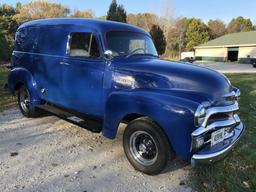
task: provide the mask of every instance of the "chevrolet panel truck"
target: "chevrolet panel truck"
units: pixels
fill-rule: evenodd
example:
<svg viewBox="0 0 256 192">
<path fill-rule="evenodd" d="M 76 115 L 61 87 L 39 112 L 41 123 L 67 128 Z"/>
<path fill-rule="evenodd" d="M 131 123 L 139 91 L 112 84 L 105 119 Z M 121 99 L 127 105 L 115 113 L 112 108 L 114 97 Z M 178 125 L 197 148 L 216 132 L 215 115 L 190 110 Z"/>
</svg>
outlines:
<svg viewBox="0 0 256 192">
<path fill-rule="evenodd" d="M 29 117 L 38 116 L 42 110 L 46 110 L 59 117 L 94 132 L 102 133 L 106 138 L 115 139 L 120 122 L 127 123 L 123 136 L 123 145 L 124 151 L 130 163 L 138 170 L 151 175 L 159 174 L 166 166 L 168 161 L 177 155 L 186 160 L 191 162 L 192 166 L 201 163 L 211 163 L 221 159 L 226 156 L 240 138 L 244 130 L 244 126 L 239 117 L 238 112 L 239 108 L 238 101 L 240 94 L 239 88 L 233 87 L 225 76 L 215 71 L 185 63 L 160 60 L 150 34 L 139 28 L 131 25 L 116 22 L 88 19 L 57 18 L 59 19 L 46 19 L 30 21 L 21 25 L 16 32 L 15 43 L 8 79 L 8 87 L 11 93 L 17 93 L 19 107 L 24 116 Z"/>
</svg>

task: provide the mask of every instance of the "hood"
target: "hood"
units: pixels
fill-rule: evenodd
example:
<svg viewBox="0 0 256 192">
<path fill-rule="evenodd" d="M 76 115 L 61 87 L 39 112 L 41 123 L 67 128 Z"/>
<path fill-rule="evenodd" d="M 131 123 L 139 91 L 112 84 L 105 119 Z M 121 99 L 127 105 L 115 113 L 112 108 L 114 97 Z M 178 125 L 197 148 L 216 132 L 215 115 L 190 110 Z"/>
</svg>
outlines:
<svg viewBox="0 0 256 192">
<path fill-rule="evenodd" d="M 124 75 L 135 80 L 134 88 L 143 89 L 150 89 L 153 91 L 157 91 L 176 96 L 180 96 L 200 102 L 206 101 L 213 102 L 217 101 L 219 97 L 221 97 L 225 94 L 231 92 L 232 88 L 227 78 L 223 75 L 213 70 L 185 63 L 165 61 L 164 60 L 148 58 L 140 58 L 136 57 L 132 58 L 119 60 L 113 60 L 112 65 L 114 68 L 114 78 Z"/>
</svg>

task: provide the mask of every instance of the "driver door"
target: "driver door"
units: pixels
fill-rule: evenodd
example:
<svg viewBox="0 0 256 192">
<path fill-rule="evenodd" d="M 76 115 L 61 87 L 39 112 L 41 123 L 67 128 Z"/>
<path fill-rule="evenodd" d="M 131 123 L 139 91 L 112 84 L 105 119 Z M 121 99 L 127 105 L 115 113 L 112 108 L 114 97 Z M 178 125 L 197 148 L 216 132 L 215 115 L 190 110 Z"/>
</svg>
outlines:
<svg viewBox="0 0 256 192">
<path fill-rule="evenodd" d="M 102 114 L 103 106 L 102 96 L 103 90 L 103 80 L 104 76 L 105 64 L 103 57 L 100 56 L 100 49 L 99 44 L 97 38 L 93 33 L 85 32 L 72 32 L 69 36 L 69 44 L 67 52 L 67 57 L 65 57 L 61 63 L 61 67 L 62 75 L 61 80 L 62 86 L 61 93 L 65 99 L 64 103 L 67 108 L 73 109 L 79 112 L 91 115 L 99 116 Z"/>
</svg>

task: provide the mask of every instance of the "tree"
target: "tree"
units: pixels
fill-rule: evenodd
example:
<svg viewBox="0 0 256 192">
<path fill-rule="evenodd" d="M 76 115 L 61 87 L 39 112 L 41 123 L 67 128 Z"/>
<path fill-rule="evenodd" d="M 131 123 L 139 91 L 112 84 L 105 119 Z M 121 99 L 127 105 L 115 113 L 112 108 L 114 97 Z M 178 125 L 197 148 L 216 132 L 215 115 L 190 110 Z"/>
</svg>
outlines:
<svg viewBox="0 0 256 192">
<path fill-rule="evenodd" d="M 9 5 L 5 4 L 1 5 L 0 6 L 0 31 L 4 34 L 9 36 L 13 36 L 14 37 L 15 32 L 18 26 L 18 25 L 14 19 L 13 18 L 13 17 L 16 13 L 16 9 L 13 7 Z"/>
<path fill-rule="evenodd" d="M 17 2 L 16 5 L 16 13 L 19 13 L 20 8 L 21 10 L 22 4 L 19 2 Z"/>
<path fill-rule="evenodd" d="M 110 5 L 109 9 L 107 13 L 107 20 L 111 20 L 115 21 L 119 19 L 118 17 L 117 10 L 117 5 L 116 0 L 113 0 L 111 4 Z"/>
<path fill-rule="evenodd" d="M 228 24 L 227 31 L 228 33 L 243 32 L 248 31 L 252 31 L 254 29 L 253 26 L 253 25 L 250 19 L 245 19 L 245 18 L 241 16 L 236 18 L 235 18 L 231 20 L 232 21 Z"/>
<path fill-rule="evenodd" d="M 184 50 L 187 44 L 187 33 L 188 27 L 191 22 L 194 19 L 190 19 L 185 17 L 186 18 L 181 18 L 177 20 L 175 26 L 177 27 L 178 31 L 178 44 L 179 52 L 179 56 L 181 55 L 181 51 Z"/>
<path fill-rule="evenodd" d="M 47 1 L 43 0 L 39 0 L 37 1 L 33 1 L 27 4 L 22 6 L 19 10 L 19 13 L 14 16 L 16 17 L 14 17 L 18 23 L 22 23 L 31 20 L 43 18 L 63 17 L 67 17 L 70 11 L 67 7 L 65 7 L 60 4 L 55 3 L 51 3 Z"/>
<path fill-rule="evenodd" d="M 160 55 L 164 54 L 166 47 L 166 41 L 163 30 L 157 25 L 153 25 L 150 31 L 150 33 L 152 37 L 154 43 L 156 47 L 158 54 Z"/>
<path fill-rule="evenodd" d="M 187 41 L 186 49 L 190 51 L 196 46 L 204 43 L 208 41 L 209 39 L 209 35 L 207 26 L 199 19 L 192 19 L 188 27 L 186 34 L 187 38 L 186 37 Z"/>
<path fill-rule="evenodd" d="M 13 19 L 13 16 L 0 16 L 0 32 L 1 32 L 6 35 L 13 37 L 15 36 L 15 33 L 18 27 L 18 26 L 17 22 Z"/>
<path fill-rule="evenodd" d="M 167 34 L 166 32 L 167 44 L 167 50 L 165 54 L 165 56 L 170 57 L 180 57 L 182 51 L 185 50 L 187 43 L 187 32 L 188 26 L 191 21 L 191 19 L 187 18 L 183 17 L 185 18 L 180 18 L 176 19 L 172 26 L 169 28 Z"/>
<path fill-rule="evenodd" d="M 1 31 L 0 33 L 0 61 L 9 61 L 10 59 L 12 47 L 12 45 L 8 38 L 9 37 L 6 37 Z"/>
<path fill-rule="evenodd" d="M 95 15 L 93 11 L 91 10 L 78 11 L 80 10 L 76 11 L 75 11 L 73 15 L 71 15 L 71 17 L 75 17 L 86 18 L 95 18 Z"/>
<path fill-rule="evenodd" d="M 124 5 L 117 5 L 116 0 L 113 0 L 111 4 L 110 5 L 107 15 L 106 19 L 109 20 L 115 21 L 122 22 L 126 23 L 127 21 L 126 22 L 127 17 L 126 12 L 123 6 Z"/>
<path fill-rule="evenodd" d="M 16 14 L 16 9 L 15 8 L 11 6 L 6 4 L 2 4 L 2 6 L 0 3 L 0 16 L 11 16 L 15 14 Z"/>
<path fill-rule="evenodd" d="M 157 25 L 159 23 L 159 19 L 158 18 L 155 14 L 149 13 L 140 13 L 138 14 L 129 14 L 127 18 L 127 22 L 133 25 L 135 25 L 142 28 L 147 31 L 149 32 L 151 29 L 153 25 Z"/>
<path fill-rule="evenodd" d="M 18 25 L 14 19 L 13 18 L 13 17 L 16 13 L 16 8 L 13 7 L 9 5 L 3 4 L 4 5 L 0 5 L 0 60 L 2 61 L 6 61 L 10 60 L 11 54 L 12 48 L 13 50 L 14 40 L 14 35 L 18 26 Z"/>
<path fill-rule="evenodd" d="M 127 15 L 125 10 L 123 6 L 124 5 L 119 5 L 117 8 L 117 12 L 120 20 L 118 21 L 120 22 L 127 23 Z"/>
<path fill-rule="evenodd" d="M 214 39 L 224 35 L 226 32 L 226 27 L 223 21 L 219 20 L 209 20 L 208 24 L 210 39 Z"/>
<path fill-rule="evenodd" d="M 106 16 L 102 16 L 98 17 L 98 19 L 102 20 L 106 20 Z"/>
</svg>

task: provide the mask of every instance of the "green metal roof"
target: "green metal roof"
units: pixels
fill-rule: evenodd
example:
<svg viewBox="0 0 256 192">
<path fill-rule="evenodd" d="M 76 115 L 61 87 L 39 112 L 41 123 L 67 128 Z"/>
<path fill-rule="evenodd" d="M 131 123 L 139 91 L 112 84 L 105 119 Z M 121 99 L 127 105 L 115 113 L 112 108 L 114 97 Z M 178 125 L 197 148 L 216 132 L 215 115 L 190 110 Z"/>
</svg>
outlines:
<svg viewBox="0 0 256 192">
<path fill-rule="evenodd" d="M 248 32 L 244 32 L 228 34 L 218 38 L 210 41 L 206 43 L 195 47 L 196 48 L 202 48 L 221 47 L 227 47 L 252 46 L 256 46 L 256 31 L 252 31 Z"/>
</svg>

